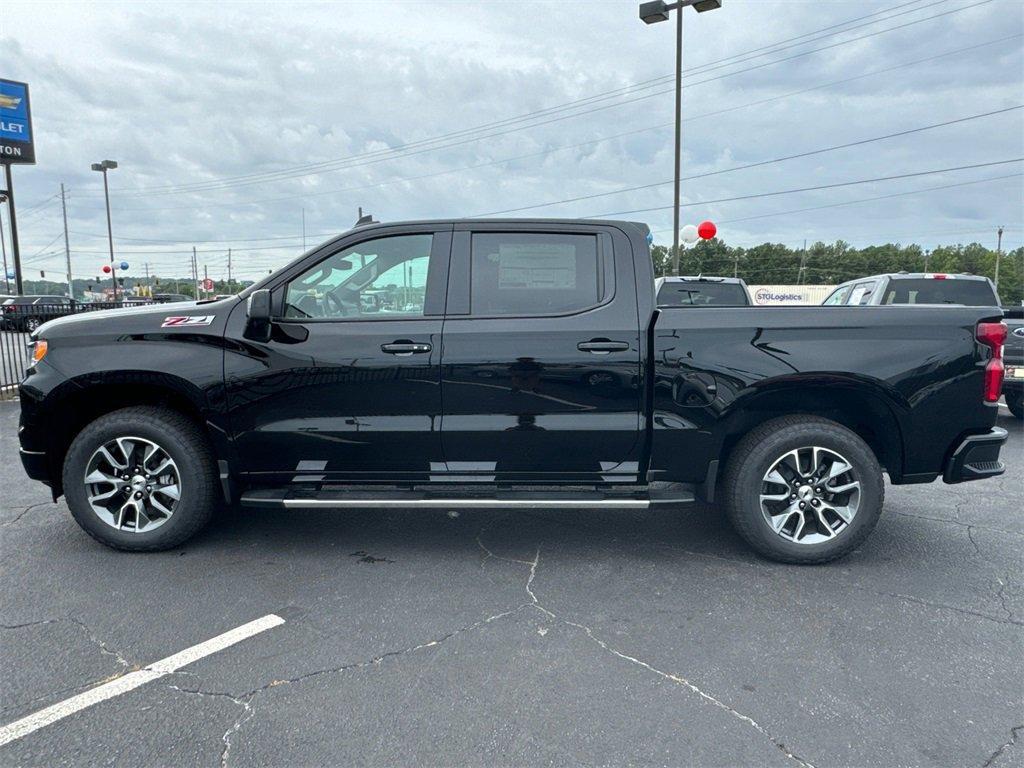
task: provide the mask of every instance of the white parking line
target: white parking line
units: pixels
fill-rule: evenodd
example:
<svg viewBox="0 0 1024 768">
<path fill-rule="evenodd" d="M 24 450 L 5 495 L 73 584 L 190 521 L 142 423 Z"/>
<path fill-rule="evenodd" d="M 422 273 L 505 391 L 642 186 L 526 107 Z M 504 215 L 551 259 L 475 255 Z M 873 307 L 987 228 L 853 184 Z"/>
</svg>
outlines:
<svg viewBox="0 0 1024 768">
<path fill-rule="evenodd" d="M 20 738 L 89 707 L 128 692 L 151 681 L 171 673 L 187 665 L 286 622 L 276 614 L 270 614 L 186 649 L 137 671 L 132 672 L 41 710 L 0 728 L 0 746 Z"/>
</svg>

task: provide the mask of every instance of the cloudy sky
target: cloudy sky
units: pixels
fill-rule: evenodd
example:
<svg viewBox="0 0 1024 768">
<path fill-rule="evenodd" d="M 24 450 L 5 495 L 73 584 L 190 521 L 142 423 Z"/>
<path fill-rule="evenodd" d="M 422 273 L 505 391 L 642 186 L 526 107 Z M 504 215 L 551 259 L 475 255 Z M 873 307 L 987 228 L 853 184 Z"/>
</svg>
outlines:
<svg viewBox="0 0 1024 768">
<path fill-rule="evenodd" d="M 64 270 L 59 184 L 66 184 L 75 277 L 96 276 L 107 252 L 101 178 L 89 165 L 107 157 L 120 163 L 110 176 L 115 247 L 135 273 L 184 274 L 193 244 L 213 277 L 224 277 L 231 246 L 236 276 L 255 278 L 301 253 L 304 215 L 307 245 L 350 227 L 360 206 L 382 220 L 486 215 L 619 217 L 647 221 L 663 244 L 671 235 L 674 25 L 644 26 L 633 2 L 475 2 L 189 3 L 7 3 L 0 10 L 0 76 L 30 83 L 38 165 L 14 167 L 26 277 Z M 978 241 L 994 247 L 996 226 L 1005 225 L 1004 247 L 1018 247 L 1024 238 L 1024 162 L 1024 131 L 1024 4 L 1019 0 L 726 0 L 721 11 L 685 14 L 684 178 L 684 224 L 713 218 L 727 243 L 742 244 L 845 239 L 857 245 L 891 241 L 935 244 Z"/>
</svg>

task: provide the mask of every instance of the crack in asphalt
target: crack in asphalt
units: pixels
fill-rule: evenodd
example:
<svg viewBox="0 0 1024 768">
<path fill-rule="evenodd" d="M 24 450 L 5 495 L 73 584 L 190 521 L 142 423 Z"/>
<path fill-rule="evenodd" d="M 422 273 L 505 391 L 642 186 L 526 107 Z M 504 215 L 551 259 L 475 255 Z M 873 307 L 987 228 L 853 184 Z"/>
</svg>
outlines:
<svg viewBox="0 0 1024 768">
<path fill-rule="evenodd" d="M 242 712 L 222 735 L 222 748 L 220 758 L 221 768 L 227 768 L 232 746 L 232 736 L 238 732 L 245 723 L 255 715 L 253 703 L 259 692 L 245 694 L 237 697 L 229 693 L 204 691 L 200 689 L 185 688 L 169 683 L 167 687 L 177 692 L 206 697 L 227 699 L 236 705 L 242 707 Z"/>
<path fill-rule="evenodd" d="M 1018 626 L 1024 626 L 1024 622 L 1013 618 L 1004 604 L 1004 608 L 1010 616 L 1006 619 L 980 612 L 928 600 L 905 594 L 873 590 L 864 590 L 876 595 L 898 599 L 933 608 L 951 611 L 957 613 L 983 619 L 997 623 Z"/>
<path fill-rule="evenodd" d="M 38 502 L 28 506 L 14 517 L 13 519 L 1 522 L 0 523 L 0 527 L 5 527 L 16 523 L 29 512 L 35 508 L 51 504 L 54 502 Z"/>
<path fill-rule="evenodd" d="M 1011 727 L 1009 740 L 998 747 L 983 764 L 982 768 L 988 768 L 993 765 L 996 760 L 1000 758 L 1005 751 L 1016 743 L 1018 738 L 1019 732 L 1024 728 L 1024 724 Z"/>
<path fill-rule="evenodd" d="M 954 520 L 925 515 L 895 510 L 884 514 L 893 514 L 900 516 L 943 523 L 971 529 L 983 530 L 1013 536 L 1024 537 L 1024 532 L 1008 530 L 991 526 L 980 525 L 972 523 L 966 523 L 959 520 Z M 969 502 L 967 500 L 954 503 L 954 507 L 959 514 L 961 505 Z"/>
<path fill-rule="evenodd" d="M 112 650 L 106 643 L 98 638 L 85 622 L 71 616 L 32 621 L 16 624 L 0 624 L 0 630 L 13 630 L 57 623 L 68 623 L 74 625 L 84 632 L 88 640 L 99 649 L 102 654 L 113 657 L 126 670 L 133 668 L 132 664 L 124 658 L 122 654 L 116 650 Z"/>
<path fill-rule="evenodd" d="M 517 613 L 530 606 L 528 602 L 511 609 L 484 618 L 443 634 L 426 642 L 401 649 L 382 653 L 369 659 L 311 671 L 292 678 L 278 679 L 239 694 L 216 691 L 208 691 L 197 688 L 185 688 L 175 685 L 168 686 L 179 692 L 204 696 L 227 698 L 237 705 L 243 707 L 243 711 L 222 736 L 223 748 L 221 755 L 221 767 L 226 768 L 233 744 L 232 737 L 239 732 L 243 725 L 254 717 L 256 713 L 255 701 L 261 694 L 272 688 L 297 684 L 324 675 L 342 673 L 350 670 L 379 665 L 389 659 L 431 648 L 438 647 L 452 638 L 479 628 Z"/>
<path fill-rule="evenodd" d="M 0 624 L 0 630 L 16 630 L 24 628 L 54 624 L 65 623 L 73 625 L 84 633 L 88 641 L 98 649 L 101 654 L 114 658 L 122 668 L 120 672 L 112 677 L 117 677 L 140 666 L 131 664 L 119 651 L 113 650 L 92 631 L 87 624 L 74 617 L 68 616 L 64 617 L 51 618 L 15 624 Z M 51 699 L 67 694 L 84 690 L 111 679 L 109 677 L 102 680 L 94 681 L 50 691 L 33 698 L 0 707 L 0 712 L 5 712 L 22 708 L 32 704 Z"/>
<path fill-rule="evenodd" d="M 63 619 L 63 620 L 78 626 L 86 635 L 91 642 L 99 649 L 102 654 L 112 657 L 121 665 L 124 671 L 130 671 L 138 665 L 133 666 L 120 652 L 115 649 L 111 649 L 105 642 L 99 639 L 87 624 L 78 619 L 69 616 Z"/>
<path fill-rule="evenodd" d="M 999 587 L 996 593 L 996 598 L 1000 601 L 1002 608 L 1007 615 L 1008 620 L 1015 623 L 1023 623 L 1021 622 L 1015 622 L 1012 611 L 1008 605 L 1005 593 L 1006 590 L 1009 585 L 1009 574 L 1005 574 L 1005 579 L 997 579 Z"/>
<path fill-rule="evenodd" d="M 34 621 L 16 624 L 0 624 L 0 629 L 11 630 L 15 630 L 23 628 L 49 624 L 54 623 L 59 623 L 62 619 L 46 619 L 42 620 Z"/>
<path fill-rule="evenodd" d="M 765 727 L 749 716 L 742 713 L 701 688 L 685 677 L 658 669 L 646 661 L 621 652 L 596 635 L 591 627 L 559 616 L 540 602 L 533 588 L 540 560 L 541 551 L 539 546 L 532 561 L 497 556 L 482 541 L 483 530 L 477 537 L 477 543 L 489 557 L 513 563 L 530 566 L 525 589 L 531 600 L 528 606 L 534 608 L 554 620 L 582 631 L 586 636 L 603 650 L 618 658 L 651 672 L 698 695 L 701 699 L 720 709 L 754 729 L 768 740 L 788 758 L 805 768 L 815 768 L 812 763 L 794 753 Z"/>
</svg>

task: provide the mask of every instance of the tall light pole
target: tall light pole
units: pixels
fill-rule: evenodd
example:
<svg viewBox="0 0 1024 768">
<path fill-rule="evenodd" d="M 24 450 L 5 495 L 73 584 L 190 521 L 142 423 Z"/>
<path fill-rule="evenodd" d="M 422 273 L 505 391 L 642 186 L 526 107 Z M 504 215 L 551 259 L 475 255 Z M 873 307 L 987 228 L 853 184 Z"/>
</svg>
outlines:
<svg viewBox="0 0 1024 768">
<path fill-rule="evenodd" d="M 108 228 L 108 236 L 110 263 L 113 287 L 113 300 L 117 302 L 117 285 L 116 270 L 114 262 L 114 250 L 112 236 L 111 214 L 107 173 L 108 170 L 116 169 L 118 165 L 116 161 L 108 160 L 104 160 L 99 163 L 94 163 L 90 166 L 93 171 L 102 172 L 103 176 L 106 207 L 106 212 Z"/>
<path fill-rule="evenodd" d="M 998 289 L 999 283 L 999 278 L 1001 254 L 1001 243 L 1004 230 L 1003 226 L 1000 226 L 997 231 L 997 250 L 994 277 L 994 284 L 996 289 Z"/>
<path fill-rule="evenodd" d="M 8 272 L 8 268 L 6 246 L 3 230 L 2 215 L 0 213 L 0 251 L 2 251 L 3 273 L 6 288 L 5 292 L 10 294 L 10 280 Z M 6 202 L 7 198 L 5 194 L 0 193 L 0 204 Z"/>
<path fill-rule="evenodd" d="M 682 47 L 683 33 L 683 7 L 692 6 L 699 14 L 722 7 L 722 0 L 679 0 L 673 3 L 666 3 L 661 0 L 639 4 L 639 15 L 642 21 L 649 25 L 669 20 L 669 11 L 676 10 L 675 132 L 674 191 L 673 217 L 674 221 L 673 232 L 672 273 L 678 275 L 679 270 L 680 222 L 681 130 Z"/>
</svg>

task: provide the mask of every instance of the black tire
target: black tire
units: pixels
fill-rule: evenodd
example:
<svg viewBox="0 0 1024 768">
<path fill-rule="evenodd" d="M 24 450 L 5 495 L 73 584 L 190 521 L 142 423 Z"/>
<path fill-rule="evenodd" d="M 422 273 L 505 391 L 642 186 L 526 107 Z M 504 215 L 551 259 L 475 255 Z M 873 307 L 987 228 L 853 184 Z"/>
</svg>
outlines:
<svg viewBox="0 0 1024 768">
<path fill-rule="evenodd" d="M 112 548 L 127 551 L 160 551 L 174 548 L 192 537 L 208 523 L 220 498 L 215 464 L 207 438 L 194 421 L 180 413 L 164 407 L 135 406 L 108 413 L 89 424 L 75 437 L 65 458 L 62 477 L 65 496 L 70 510 L 77 523 L 94 539 Z M 94 452 L 109 441 L 129 435 L 151 440 L 159 444 L 174 461 L 180 470 L 180 496 L 173 513 L 163 524 L 151 531 L 136 532 L 118 529 L 100 519 L 90 506 L 84 481 L 86 466 Z"/>
<path fill-rule="evenodd" d="M 1006 404 L 1012 415 L 1018 419 L 1024 419 L 1024 396 L 1019 396 L 1014 398 L 1008 397 L 1006 399 Z"/>
<path fill-rule="evenodd" d="M 873 530 L 881 514 L 884 498 L 884 486 L 881 468 L 869 446 L 852 431 L 833 421 L 813 416 L 787 416 L 772 420 L 751 431 L 737 445 L 730 456 L 723 482 L 722 497 L 729 520 L 737 532 L 761 555 L 780 562 L 799 564 L 821 564 L 842 557 L 859 547 Z M 860 506 L 851 521 L 831 539 L 817 543 L 798 543 L 784 538 L 772 529 L 761 510 L 760 497 L 763 479 L 773 463 L 788 451 L 808 446 L 818 446 L 837 452 L 851 464 L 861 483 Z"/>
</svg>

